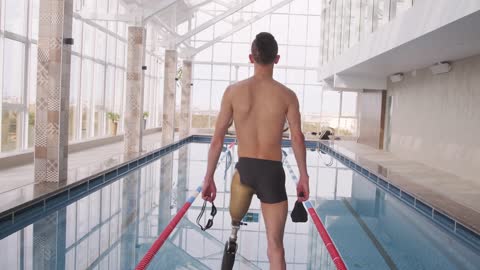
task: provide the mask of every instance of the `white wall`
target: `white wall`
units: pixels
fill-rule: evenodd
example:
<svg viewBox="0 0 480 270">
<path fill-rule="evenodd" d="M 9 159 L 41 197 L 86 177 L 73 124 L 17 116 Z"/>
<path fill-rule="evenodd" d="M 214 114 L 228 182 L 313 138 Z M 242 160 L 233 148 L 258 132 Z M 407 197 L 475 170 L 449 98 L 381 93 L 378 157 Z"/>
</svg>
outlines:
<svg viewBox="0 0 480 270">
<path fill-rule="evenodd" d="M 382 91 L 366 91 L 361 93 L 359 97 L 359 135 L 357 142 L 363 144 L 371 146 L 378 149 L 383 149 L 383 143 L 384 133 L 382 117 L 384 101 L 384 96 Z"/>
<path fill-rule="evenodd" d="M 411 73 L 405 74 L 405 79 L 399 83 L 388 83 L 388 95 L 393 95 L 393 111 L 391 121 L 391 140 L 390 151 L 398 156 L 422 162 L 428 165 L 480 183 L 479 171 L 480 166 L 480 55 L 453 63 L 451 73 L 433 76 L 429 69 L 418 70 L 415 77 Z"/>
</svg>

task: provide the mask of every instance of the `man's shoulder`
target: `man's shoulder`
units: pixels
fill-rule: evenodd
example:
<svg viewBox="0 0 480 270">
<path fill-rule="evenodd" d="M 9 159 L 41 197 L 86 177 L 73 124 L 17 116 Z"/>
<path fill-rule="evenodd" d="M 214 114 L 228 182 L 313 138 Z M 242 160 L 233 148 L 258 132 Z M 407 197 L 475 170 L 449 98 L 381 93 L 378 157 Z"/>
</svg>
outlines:
<svg viewBox="0 0 480 270">
<path fill-rule="evenodd" d="M 294 98 L 296 95 L 294 91 L 282 83 L 279 82 L 275 80 L 274 81 L 277 87 L 278 88 L 285 93 L 288 98 Z"/>
<path fill-rule="evenodd" d="M 236 89 L 244 87 L 248 85 L 250 81 L 250 78 L 247 79 L 235 82 L 229 85 L 231 86 L 227 87 L 231 89 Z"/>
<path fill-rule="evenodd" d="M 240 93 L 243 91 L 238 91 L 245 88 L 248 88 L 249 83 L 247 78 L 247 80 L 244 80 L 233 83 L 229 85 L 226 89 L 226 93 L 231 96 L 232 95 L 237 95 L 235 94 Z"/>
</svg>

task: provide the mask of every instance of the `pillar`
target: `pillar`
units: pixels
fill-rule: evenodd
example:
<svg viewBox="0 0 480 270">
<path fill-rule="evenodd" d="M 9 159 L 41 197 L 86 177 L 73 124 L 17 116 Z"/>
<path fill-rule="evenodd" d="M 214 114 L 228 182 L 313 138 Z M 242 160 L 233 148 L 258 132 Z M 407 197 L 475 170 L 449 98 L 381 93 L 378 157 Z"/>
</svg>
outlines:
<svg viewBox="0 0 480 270">
<path fill-rule="evenodd" d="M 191 119 L 190 121 L 191 109 L 191 99 L 192 77 L 192 62 L 186 59 L 183 63 L 183 67 L 181 81 L 181 106 L 180 123 L 179 128 L 180 138 L 184 138 L 188 136 L 190 132 L 190 125 Z"/>
<path fill-rule="evenodd" d="M 161 158 L 161 162 L 160 185 L 159 202 L 158 225 L 158 235 L 162 232 L 171 220 L 171 212 L 173 184 L 173 168 L 174 158 L 173 153 L 170 153 Z"/>
<path fill-rule="evenodd" d="M 68 123 L 70 75 L 72 32 L 73 0 L 40 0 L 39 23 L 38 58 L 36 110 L 35 123 L 35 150 L 34 154 L 35 182 L 58 182 L 67 178 L 68 156 Z"/>
<path fill-rule="evenodd" d="M 177 65 L 177 54 L 176 50 L 166 50 L 165 53 L 164 85 L 164 94 L 163 113 L 162 136 L 162 145 L 167 145 L 172 143 L 174 139 L 175 125 L 176 85 Z"/>
<path fill-rule="evenodd" d="M 66 208 L 63 208 L 34 223 L 33 224 L 33 246 L 32 253 L 33 261 L 32 265 L 34 270 L 65 269 L 66 239 Z"/>
<path fill-rule="evenodd" d="M 145 29 L 142 27 L 137 27 L 133 26 L 128 28 L 127 69 L 126 98 L 124 124 L 124 150 L 126 154 L 141 152 L 142 148 L 143 116 L 143 84 L 144 80 L 143 67 L 145 52 Z"/>
<path fill-rule="evenodd" d="M 122 183 L 123 187 L 122 192 L 121 233 L 122 231 L 120 250 L 120 265 L 119 269 L 134 269 L 136 265 L 136 258 L 138 229 L 139 215 L 138 211 L 140 202 L 139 203 L 140 195 L 140 186 L 142 179 L 142 174 L 141 170 L 136 170 L 125 177 Z"/>
<path fill-rule="evenodd" d="M 182 207 L 185 202 L 187 198 L 188 188 L 188 182 L 189 160 L 189 146 L 186 145 L 179 149 L 178 164 L 177 190 L 177 205 L 178 211 Z"/>
<path fill-rule="evenodd" d="M 180 138 L 184 138 L 188 136 L 190 132 L 191 99 L 192 77 L 192 62 L 189 60 L 185 60 L 183 63 L 181 82 L 182 89 L 181 90 L 181 109 L 179 130 Z M 183 205 L 187 198 L 187 193 L 188 187 L 187 185 L 189 161 L 189 150 L 188 146 L 184 146 L 179 150 L 178 165 L 177 194 L 177 208 L 180 209 Z"/>
</svg>

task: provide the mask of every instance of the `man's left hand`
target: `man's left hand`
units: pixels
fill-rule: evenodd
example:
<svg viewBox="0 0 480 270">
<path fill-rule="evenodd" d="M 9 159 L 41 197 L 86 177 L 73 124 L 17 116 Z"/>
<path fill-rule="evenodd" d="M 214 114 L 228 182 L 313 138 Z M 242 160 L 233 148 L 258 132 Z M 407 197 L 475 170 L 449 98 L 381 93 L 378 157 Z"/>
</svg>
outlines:
<svg viewBox="0 0 480 270">
<path fill-rule="evenodd" d="M 309 178 L 306 174 L 305 176 L 301 176 L 297 185 L 297 193 L 298 201 L 303 202 L 308 200 L 309 198 Z"/>
</svg>

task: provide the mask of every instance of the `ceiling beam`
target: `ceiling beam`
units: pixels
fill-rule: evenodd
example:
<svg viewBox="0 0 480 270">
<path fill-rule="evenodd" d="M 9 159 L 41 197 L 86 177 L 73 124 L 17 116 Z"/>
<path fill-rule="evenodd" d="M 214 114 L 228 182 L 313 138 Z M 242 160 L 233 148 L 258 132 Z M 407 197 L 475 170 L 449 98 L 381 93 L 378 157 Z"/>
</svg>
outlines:
<svg viewBox="0 0 480 270">
<path fill-rule="evenodd" d="M 237 5 L 231 8 L 220 15 L 211 19 L 193 30 L 187 33 L 176 39 L 175 43 L 177 45 L 188 39 L 196 34 L 201 32 L 205 30 L 220 21 L 224 19 L 245 7 L 250 4 L 256 1 L 257 0 L 245 0 L 243 1 L 242 1 Z"/>
<path fill-rule="evenodd" d="M 93 10 L 83 10 L 75 14 L 77 14 L 82 18 L 87 20 L 108 21 L 127 22 L 127 23 L 131 22 L 135 22 L 137 19 L 142 17 L 144 15 L 140 12 L 136 11 L 131 12 L 128 14 L 117 14 L 105 13 L 97 12 Z"/>
<path fill-rule="evenodd" d="M 190 58 L 194 56 L 205 49 L 222 40 L 226 38 L 236 32 L 255 22 L 259 20 L 265 16 L 272 13 L 293 1 L 294 0 L 285 0 L 280 2 L 268 9 L 256 15 L 248 20 L 241 23 L 235 26 L 229 31 L 208 42 L 201 46 L 192 50 L 187 50 L 183 53 L 185 57 L 189 57 Z"/>
<path fill-rule="evenodd" d="M 221 0 L 213 0 L 214 2 L 227 8 L 231 8 L 232 7 L 232 3 L 228 3 Z"/>
<path fill-rule="evenodd" d="M 167 35 L 172 35 L 172 37 L 178 38 L 179 36 L 176 32 L 175 30 L 174 30 L 165 23 L 159 19 L 155 21 L 161 26 L 161 29 L 163 29 L 169 34 Z M 173 49 L 175 47 L 173 46 L 172 46 L 171 42 L 167 41 L 164 41 L 159 43 L 160 46 Z M 180 44 L 184 44 L 188 50 L 194 49 L 187 41 L 183 41 L 183 42 L 176 44 L 177 46 Z"/>
<path fill-rule="evenodd" d="M 205 10 L 200 10 L 200 12 L 202 12 L 212 17 L 214 17 L 215 16 L 214 12 Z M 231 20 L 227 20 L 225 19 L 224 21 L 230 24 L 234 24 L 234 20 L 233 19 Z"/>
<path fill-rule="evenodd" d="M 165 1 L 161 1 L 161 5 L 158 6 L 155 11 L 144 17 L 143 21 L 143 25 L 144 25 L 155 16 L 158 14 L 174 5 L 177 1 L 178 0 L 163 0 Z"/>
<path fill-rule="evenodd" d="M 199 8 L 204 5 L 208 4 L 209 3 L 213 1 L 211 0 L 206 0 L 204 1 L 199 3 L 189 8 L 192 10 L 195 10 Z"/>
<path fill-rule="evenodd" d="M 145 10 L 148 9 L 144 6 L 140 6 L 131 10 L 130 9 L 127 14 L 118 14 L 104 13 L 98 12 L 93 9 L 85 10 L 83 7 L 78 13 L 82 18 L 91 20 L 108 21 L 134 22 L 141 21 L 144 25 L 156 15 L 169 8 L 173 6 L 178 0 L 166 0 L 162 1 L 156 1 L 160 3 L 153 12 L 146 16 L 145 15 Z"/>
</svg>

